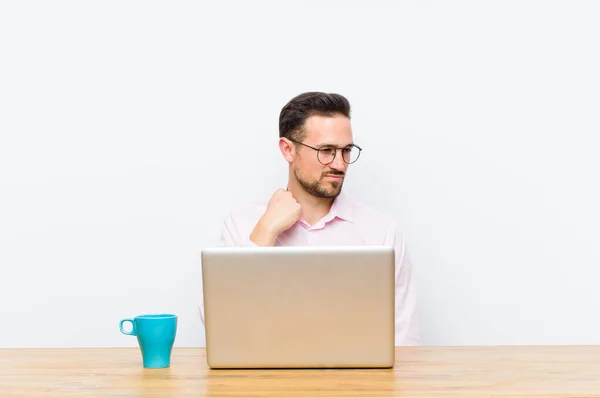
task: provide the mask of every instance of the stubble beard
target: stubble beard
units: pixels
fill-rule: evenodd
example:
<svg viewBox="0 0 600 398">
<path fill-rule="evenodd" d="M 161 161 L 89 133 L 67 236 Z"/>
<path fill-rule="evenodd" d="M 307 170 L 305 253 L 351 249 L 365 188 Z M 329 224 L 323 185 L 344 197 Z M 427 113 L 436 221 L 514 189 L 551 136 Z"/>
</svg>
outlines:
<svg viewBox="0 0 600 398">
<path fill-rule="evenodd" d="M 303 180 L 299 175 L 296 169 L 294 169 L 294 174 L 296 179 L 304 190 L 308 193 L 316 197 L 329 199 L 333 199 L 337 197 L 341 193 L 344 179 L 342 179 L 339 181 L 334 181 L 330 182 L 330 187 L 328 187 L 320 180 L 315 181 L 311 181 Z M 338 174 L 334 172 L 331 172 L 327 174 Z"/>
</svg>

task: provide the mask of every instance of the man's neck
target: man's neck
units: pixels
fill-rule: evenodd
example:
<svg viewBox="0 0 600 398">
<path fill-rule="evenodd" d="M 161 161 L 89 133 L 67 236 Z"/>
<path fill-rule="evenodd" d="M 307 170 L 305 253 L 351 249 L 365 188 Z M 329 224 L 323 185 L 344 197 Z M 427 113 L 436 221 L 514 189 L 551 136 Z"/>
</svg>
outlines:
<svg viewBox="0 0 600 398">
<path fill-rule="evenodd" d="M 334 199 L 322 198 L 316 197 L 306 192 L 301 186 L 289 183 L 288 187 L 288 191 L 290 191 L 296 200 L 301 206 L 301 219 L 310 225 L 314 225 L 315 224 L 329 213 Z"/>
</svg>

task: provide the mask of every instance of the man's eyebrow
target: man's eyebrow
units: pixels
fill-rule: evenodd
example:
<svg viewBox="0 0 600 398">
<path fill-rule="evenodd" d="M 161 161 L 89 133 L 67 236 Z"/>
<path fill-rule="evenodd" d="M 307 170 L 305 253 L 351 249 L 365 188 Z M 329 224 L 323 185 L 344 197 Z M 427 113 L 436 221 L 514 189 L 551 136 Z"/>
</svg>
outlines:
<svg viewBox="0 0 600 398">
<path fill-rule="evenodd" d="M 324 144 L 320 144 L 319 147 L 335 147 L 336 145 L 328 143 L 322 143 Z M 345 144 L 347 145 L 340 147 L 342 148 L 351 147 L 349 146 L 354 146 L 356 145 L 352 142 L 348 144 Z"/>
</svg>

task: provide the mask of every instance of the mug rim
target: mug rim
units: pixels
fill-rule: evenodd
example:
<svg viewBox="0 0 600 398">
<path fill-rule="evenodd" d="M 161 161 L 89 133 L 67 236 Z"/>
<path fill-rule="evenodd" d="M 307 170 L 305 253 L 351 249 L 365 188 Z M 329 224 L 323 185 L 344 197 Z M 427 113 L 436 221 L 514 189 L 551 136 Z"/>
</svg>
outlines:
<svg viewBox="0 0 600 398">
<path fill-rule="evenodd" d="M 147 314 L 136 315 L 134 319 L 141 319 L 145 320 L 152 319 L 169 319 L 176 318 L 178 317 L 174 314 L 160 313 L 154 314 L 151 313 Z"/>
</svg>

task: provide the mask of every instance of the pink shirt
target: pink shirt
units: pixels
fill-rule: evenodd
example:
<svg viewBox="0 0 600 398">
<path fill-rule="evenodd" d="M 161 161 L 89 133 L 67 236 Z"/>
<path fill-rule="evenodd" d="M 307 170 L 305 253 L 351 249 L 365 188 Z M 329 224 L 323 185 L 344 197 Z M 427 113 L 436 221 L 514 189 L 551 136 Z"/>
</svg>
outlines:
<svg viewBox="0 0 600 398">
<path fill-rule="evenodd" d="M 396 260 L 395 317 L 395 346 L 420 345 L 420 333 L 417 309 L 416 289 L 412 273 L 412 266 L 407 253 L 404 237 L 397 225 L 392 219 L 377 211 L 362 204 L 350 200 L 342 193 L 334 201 L 329 213 L 312 227 L 301 219 L 286 231 L 280 234 L 275 244 L 276 246 L 329 245 L 345 246 L 352 245 L 382 245 L 394 247 Z M 249 238 L 255 226 L 266 210 L 267 202 L 247 205 L 233 210 L 224 221 L 220 243 L 224 246 L 256 246 Z M 201 303 L 200 312 L 203 323 L 203 307 Z"/>
</svg>

